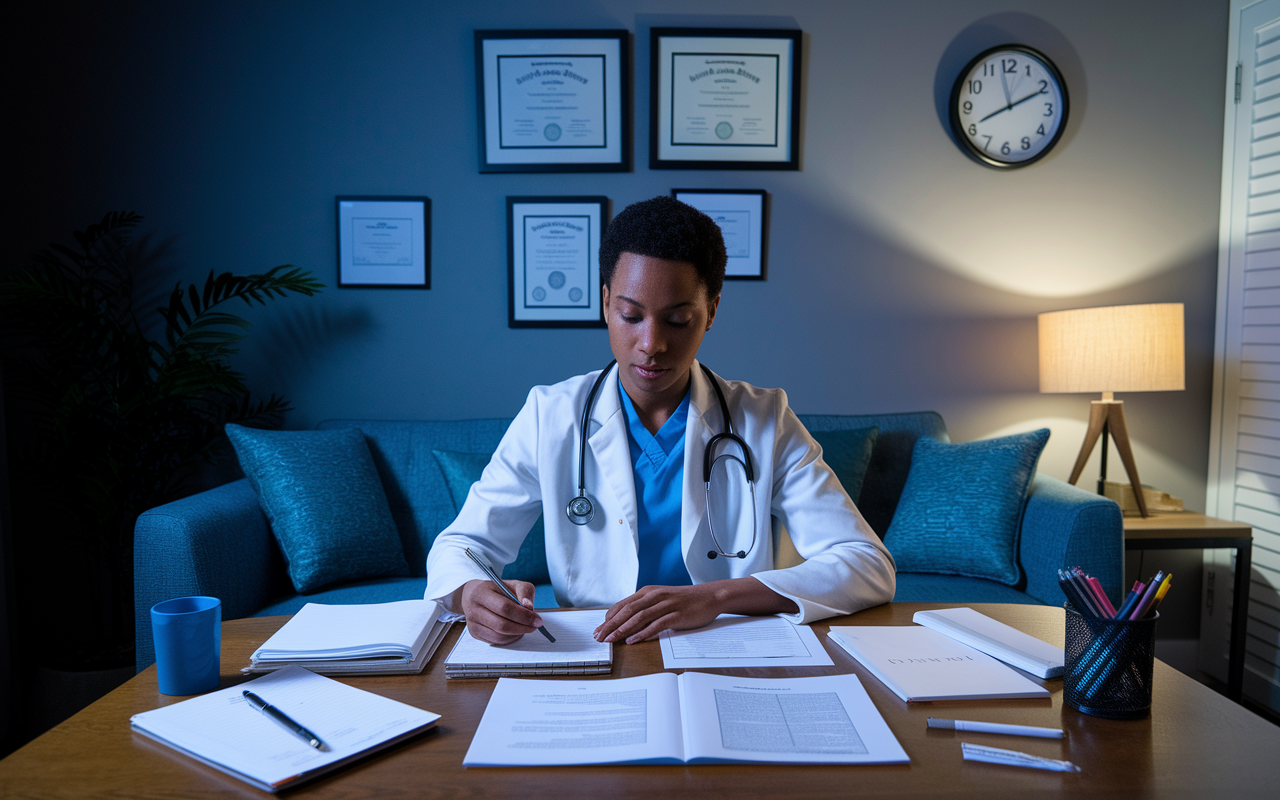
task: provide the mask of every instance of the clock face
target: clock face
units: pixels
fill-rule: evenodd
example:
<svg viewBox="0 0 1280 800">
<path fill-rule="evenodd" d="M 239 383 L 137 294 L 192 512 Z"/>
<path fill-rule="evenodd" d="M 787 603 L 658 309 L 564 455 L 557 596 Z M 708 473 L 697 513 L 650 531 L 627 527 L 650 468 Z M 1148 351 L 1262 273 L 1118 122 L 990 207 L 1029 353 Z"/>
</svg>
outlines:
<svg viewBox="0 0 1280 800">
<path fill-rule="evenodd" d="M 958 78 L 951 95 L 950 108 L 951 125 L 957 137 L 977 159 L 990 166 L 1001 168 L 1013 168 L 1027 165 L 1045 156 L 1058 141 L 1065 127 L 1068 109 L 1067 89 L 1059 72 L 1046 56 L 1030 48 L 1018 45 L 1005 45 L 983 52 L 973 59 Z"/>
</svg>

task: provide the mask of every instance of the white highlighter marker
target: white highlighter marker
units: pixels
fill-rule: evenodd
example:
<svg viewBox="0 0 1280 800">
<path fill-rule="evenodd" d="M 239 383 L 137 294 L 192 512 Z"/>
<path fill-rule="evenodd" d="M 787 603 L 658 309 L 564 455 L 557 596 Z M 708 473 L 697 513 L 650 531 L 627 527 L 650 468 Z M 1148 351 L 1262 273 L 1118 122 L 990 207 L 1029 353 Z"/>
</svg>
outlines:
<svg viewBox="0 0 1280 800">
<path fill-rule="evenodd" d="M 930 728 L 1001 734 L 1031 736 L 1045 738 L 1064 738 L 1064 732 L 1060 729 L 976 721 L 942 719 L 938 718 L 927 718 L 927 726 Z"/>
</svg>

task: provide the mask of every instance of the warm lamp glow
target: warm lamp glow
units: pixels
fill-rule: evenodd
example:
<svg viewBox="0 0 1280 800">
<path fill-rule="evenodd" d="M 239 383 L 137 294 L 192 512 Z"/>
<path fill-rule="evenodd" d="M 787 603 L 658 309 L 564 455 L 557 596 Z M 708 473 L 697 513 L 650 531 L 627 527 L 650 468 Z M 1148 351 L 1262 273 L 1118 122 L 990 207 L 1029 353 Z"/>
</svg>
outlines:
<svg viewBox="0 0 1280 800">
<path fill-rule="evenodd" d="M 1185 386 L 1184 353 L 1184 308 L 1181 302 L 1079 309 L 1039 314 L 1039 348 L 1040 392 L 1045 393 L 1165 391 L 1183 390 Z"/>
</svg>

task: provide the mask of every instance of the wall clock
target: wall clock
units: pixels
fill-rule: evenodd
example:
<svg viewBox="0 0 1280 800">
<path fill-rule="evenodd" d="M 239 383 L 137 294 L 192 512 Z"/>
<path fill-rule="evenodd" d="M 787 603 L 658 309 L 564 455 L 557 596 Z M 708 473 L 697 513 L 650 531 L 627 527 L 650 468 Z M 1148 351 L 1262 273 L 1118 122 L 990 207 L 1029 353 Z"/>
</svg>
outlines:
<svg viewBox="0 0 1280 800">
<path fill-rule="evenodd" d="M 949 113 L 952 128 L 957 138 L 971 155 L 988 166 L 1005 169 L 1027 166 L 1048 154 L 1061 138 L 1067 120 L 1069 103 L 1067 88 L 1059 71 L 1047 56 L 1030 47 L 1009 44 L 992 48 L 977 55 L 960 74 L 952 90 Z"/>
</svg>

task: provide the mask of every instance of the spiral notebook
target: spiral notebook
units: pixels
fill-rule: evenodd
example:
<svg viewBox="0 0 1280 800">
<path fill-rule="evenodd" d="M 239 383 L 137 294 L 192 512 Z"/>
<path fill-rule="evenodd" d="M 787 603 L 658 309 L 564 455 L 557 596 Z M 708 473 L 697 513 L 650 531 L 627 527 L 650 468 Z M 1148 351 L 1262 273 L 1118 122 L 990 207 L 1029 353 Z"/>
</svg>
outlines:
<svg viewBox="0 0 1280 800">
<path fill-rule="evenodd" d="M 545 626 L 557 639 L 553 644 L 536 630 L 509 645 L 497 646 L 478 640 L 466 629 L 445 662 L 446 678 L 534 677 L 539 676 L 609 674 L 612 669 L 612 644 L 597 642 L 591 634 L 603 622 L 606 610 L 583 610 L 540 611 Z"/>
</svg>

